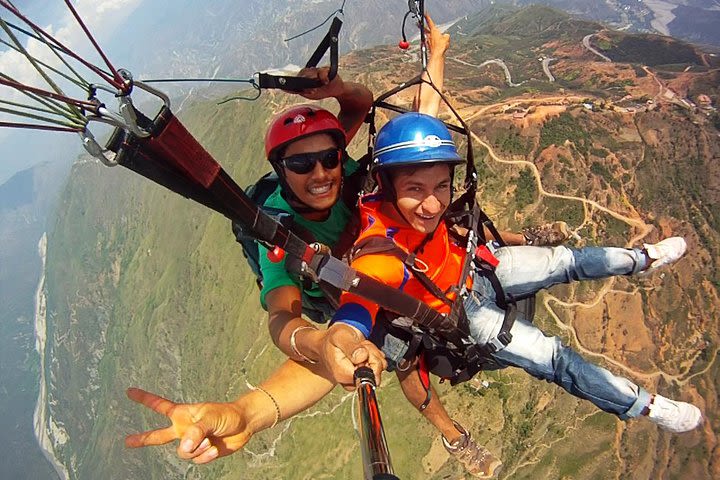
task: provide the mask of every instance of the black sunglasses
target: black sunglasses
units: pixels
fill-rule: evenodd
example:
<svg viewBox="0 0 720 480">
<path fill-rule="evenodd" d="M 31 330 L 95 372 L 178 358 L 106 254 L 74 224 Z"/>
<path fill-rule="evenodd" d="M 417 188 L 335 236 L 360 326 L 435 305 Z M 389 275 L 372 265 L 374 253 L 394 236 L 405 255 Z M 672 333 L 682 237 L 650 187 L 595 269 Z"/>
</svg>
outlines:
<svg viewBox="0 0 720 480">
<path fill-rule="evenodd" d="M 311 152 L 292 155 L 281 159 L 281 161 L 285 168 L 296 174 L 308 174 L 314 169 L 318 160 L 324 168 L 330 170 L 336 168 L 339 164 L 343 154 L 343 150 L 338 148 L 334 148 L 317 152 Z"/>
</svg>

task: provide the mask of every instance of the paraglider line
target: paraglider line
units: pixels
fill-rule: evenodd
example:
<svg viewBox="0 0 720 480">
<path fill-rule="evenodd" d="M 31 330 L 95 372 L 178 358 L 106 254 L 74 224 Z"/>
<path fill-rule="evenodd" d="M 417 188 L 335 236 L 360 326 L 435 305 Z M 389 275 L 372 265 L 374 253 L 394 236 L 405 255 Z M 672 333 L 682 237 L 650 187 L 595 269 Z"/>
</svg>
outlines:
<svg viewBox="0 0 720 480">
<path fill-rule="evenodd" d="M 80 127 L 68 127 L 45 125 L 32 124 L 9 122 L 0 121 L 0 127 L 17 128 L 40 130 L 50 131 L 71 132 L 80 132 L 84 129 Z"/>
<path fill-rule="evenodd" d="M 97 43 L 94 38 L 69 0 L 65 0 L 66 5 L 70 10 L 94 47 L 112 73 L 115 81 L 118 83 L 117 87 L 124 93 L 128 93 L 131 85 L 124 81 L 124 80 L 110 62 L 109 60 Z"/>
<path fill-rule="evenodd" d="M 62 44 L 56 39 L 30 20 L 20 12 L 11 4 L 5 0 L 0 0 L 0 5 L 20 19 L 35 30 L 39 34 L 46 38 L 46 42 L 44 43 L 51 42 L 57 48 L 81 63 L 94 72 L 106 81 L 117 88 L 122 90 L 126 86 L 122 83 L 119 83 L 100 68 L 85 60 Z"/>
<path fill-rule="evenodd" d="M 337 15 L 337 14 L 344 15 L 344 7 L 347 0 L 343 0 L 343 2 L 340 8 L 336 10 L 327 17 L 323 22 L 316 26 L 299 34 L 293 36 L 283 40 L 286 42 L 288 42 L 298 38 L 312 32 L 313 31 L 318 29 L 327 23 L 331 19 Z"/>
</svg>

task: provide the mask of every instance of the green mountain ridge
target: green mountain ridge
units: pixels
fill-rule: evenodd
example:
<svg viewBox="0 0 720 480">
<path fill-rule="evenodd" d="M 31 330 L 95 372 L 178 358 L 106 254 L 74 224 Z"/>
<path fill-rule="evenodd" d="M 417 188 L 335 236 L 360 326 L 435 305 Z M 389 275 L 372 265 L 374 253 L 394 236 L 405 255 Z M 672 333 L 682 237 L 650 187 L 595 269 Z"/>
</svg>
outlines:
<svg viewBox="0 0 720 480">
<path fill-rule="evenodd" d="M 688 237 L 692 252 L 675 267 L 653 277 L 559 287 L 539 297 L 537 323 L 595 359 L 651 389 L 699 403 L 709 418 L 702 431 L 677 436 L 665 435 L 647 422 L 623 423 L 553 386 L 513 369 L 482 373 L 477 379 L 455 388 L 437 385 L 450 413 L 505 462 L 502 478 L 716 478 L 720 473 L 717 423 L 719 272 L 720 244 L 717 128 L 703 115 L 666 101 L 652 110 L 630 113 L 607 106 L 629 94 L 639 104 L 654 83 L 635 65 L 597 63 L 579 45 L 583 36 L 594 31 L 589 24 L 529 9 L 483 26 L 478 32 L 504 32 L 460 37 L 449 52 L 477 63 L 492 58 L 503 57 L 513 74 L 529 82 L 511 89 L 491 66 L 480 69 L 449 60 L 446 88 L 475 133 L 503 159 L 528 163 L 509 165 L 496 162 L 486 148 L 475 145 L 484 206 L 503 227 L 515 228 L 552 219 L 566 219 L 582 238 L 575 244 L 626 243 L 641 229 L 577 201 L 539 196 L 531 168 L 536 168 L 547 191 L 586 198 L 654 228 L 646 242 L 674 233 Z M 359 478 L 361 469 L 358 441 L 350 421 L 352 396 L 338 389 L 312 410 L 253 438 L 244 451 L 200 468 L 176 459 L 173 446 L 139 450 L 125 450 L 122 439 L 126 433 L 164 426 L 164 420 L 127 400 L 123 391 L 133 385 L 182 401 L 232 399 L 263 379 L 283 358 L 270 342 L 255 283 L 224 218 L 125 171 L 90 162 L 75 164 L 49 244 L 48 277 L 50 412 L 69 440 L 55 449 L 75 478 L 211 479 L 266 478 Z M 197 103 L 183 108 L 180 120 L 241 185 L 248 184 L 270 168 L 262 159 L 264 131 L 271 114 L 297 99 L 267 92 L 257 103 Z M 463 478 L 462 466 L 448 457 L 433 429 L 405 402 L 396 380 L 387 374 L 378 392 L 395 470 L 401 478 Z M 352 53 L 343 59 L 343 77 L 367 82 L 376 93 L 413 76 L 418 64 L 386 46 Z M 545 82 L 536 55 L 563 52 L 557 83 Z M 521 39 L 513 31 L 525 14 L 537 17 L 538 28 Z M 603 77 L 629 81 L 607 90 Z M 707 74 L 693 72 L 688 91 Z M 599 104 L 595 112 L 582 105 L 584 99 Z M 352 150 L 357 154 L 365 139 L 362 132 Z M 583 303 L 581 307 L 565 308 L 561 301 Z"/>
</svg>

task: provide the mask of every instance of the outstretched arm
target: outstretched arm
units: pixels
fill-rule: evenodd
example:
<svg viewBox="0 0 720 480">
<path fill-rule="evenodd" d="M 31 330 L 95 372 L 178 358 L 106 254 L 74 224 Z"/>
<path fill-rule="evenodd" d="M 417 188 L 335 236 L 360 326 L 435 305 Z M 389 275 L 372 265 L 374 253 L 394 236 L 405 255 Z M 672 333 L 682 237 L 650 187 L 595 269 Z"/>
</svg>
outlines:
<svg viewBox="0 0 720 480">
<path fill-rule="evenodd" d="M 434 23 L 430 16 L 426 14 L 425 32 L 430 52 L 428 57 L 427 70 L 422 73 L 422 78 L 427 81 L 431 81 L 436 86 L 439 91 L 443 91 L 444 79 L 445 55 L 450 45 L 450 35 L 442 33 Z M 440 95 L 429 85 L 423 82 L 420 85 L 413 101 L 413 106 L 415 111 L 436 117 L 438 113 L 441 99 Z"/>
<path fill-rule="evenodd" d="M 311 100 L 319 100 L 332 97 L 336 99 L 340 107 L 338 118 L 346 133 L 348 143 L 352 140 L 362 124 L 373 102 L 372 92 L 364 85 L 352 82 L 344 82 L 338 73 L 331 81 L 329 77 L 330 67 L 312 68 L 308 67 L 301 70 L 297 76 L 316 79 L 322 82 L 323 86 L 302 91 L 299 95 Z"/>
<path fill-rule="evenodd" d="M 331 391 L 335 384 L 310 366 L 303 365 L 288 359 L 265 381 L 257 389 L 243 395 L 233 402 L 176 403 L 146 391 L 136 388 L 128 389 L 127 394 L 130 399 L 166 416 L 172 422 L 171 426 L 128 435 L 125 442 L 127 447 L 132 448 L 161 445 L 180 439 L 177 451 L 179 457 L 200 464 L 231 454 L 243 447 L 253 435 L 312 406 Z"/>
</svg>

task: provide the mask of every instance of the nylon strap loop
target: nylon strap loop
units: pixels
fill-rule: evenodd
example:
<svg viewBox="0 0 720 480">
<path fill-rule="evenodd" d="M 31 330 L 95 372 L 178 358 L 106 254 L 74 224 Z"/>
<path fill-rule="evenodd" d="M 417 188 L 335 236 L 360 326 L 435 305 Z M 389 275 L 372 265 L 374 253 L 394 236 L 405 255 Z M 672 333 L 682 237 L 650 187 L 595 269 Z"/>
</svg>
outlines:
<svg viewBox="0 0 720 480">
<path fill-rule="evenodd" d="M 335 17 L 327 33 L 307 63 L 305 67 L 316 67 L 327 51 L 330 50 L 330 65 L 329 80 L 334 79 L 337 74 L 339 57 L 338 53 L 339 33 L 343 22 L 337 17 Z M 275 75 L 264 73 L 259 73 L 259 82 L 260 88 L 270 88 L 281 89 L 287 91 L 296 92 L 312 88 L 318 88 L 323 85 L 319 80 L 292 76 Z"/>
</svg>

